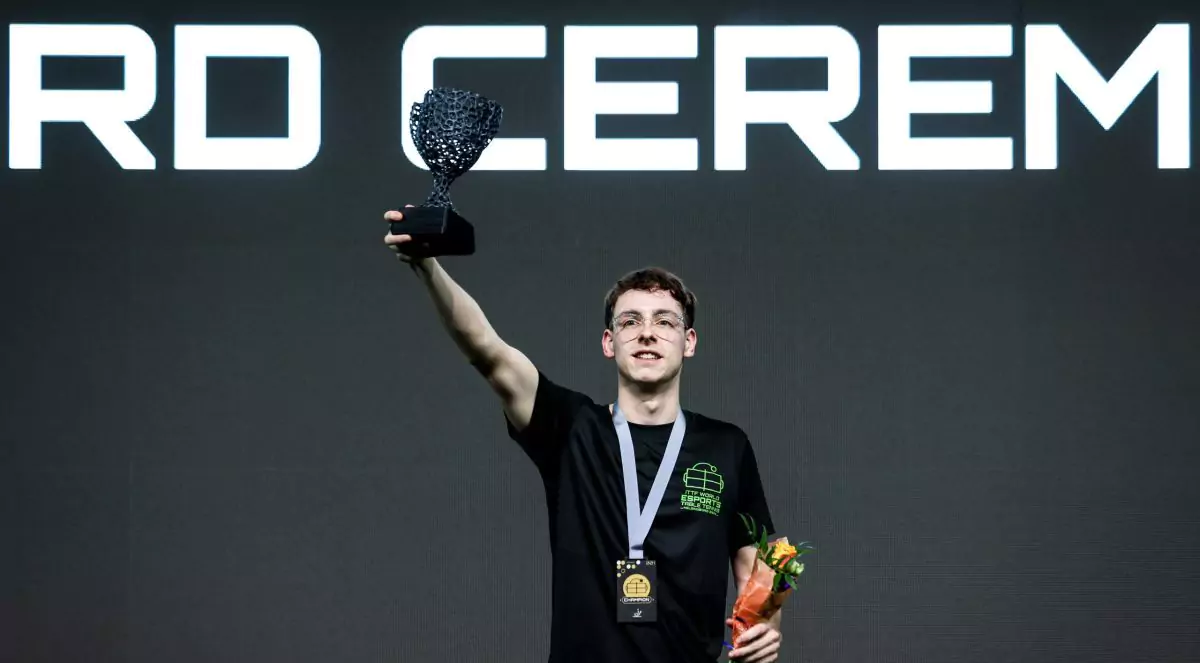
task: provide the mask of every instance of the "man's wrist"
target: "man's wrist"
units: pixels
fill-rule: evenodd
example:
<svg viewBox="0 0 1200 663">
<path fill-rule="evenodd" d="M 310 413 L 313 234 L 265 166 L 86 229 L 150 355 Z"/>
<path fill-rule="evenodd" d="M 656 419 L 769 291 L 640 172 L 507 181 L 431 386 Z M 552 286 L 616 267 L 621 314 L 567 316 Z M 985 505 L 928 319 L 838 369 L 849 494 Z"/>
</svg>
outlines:
<svg viewBox="0 0 1200 663">
<path fill-rule="evenodd" d="M 408 262 L 410 269 L 419 277 L 423 279 L 429 276 L 432 258 L 419 258 L 417 259 L 413 259 Z"/>
</svg>

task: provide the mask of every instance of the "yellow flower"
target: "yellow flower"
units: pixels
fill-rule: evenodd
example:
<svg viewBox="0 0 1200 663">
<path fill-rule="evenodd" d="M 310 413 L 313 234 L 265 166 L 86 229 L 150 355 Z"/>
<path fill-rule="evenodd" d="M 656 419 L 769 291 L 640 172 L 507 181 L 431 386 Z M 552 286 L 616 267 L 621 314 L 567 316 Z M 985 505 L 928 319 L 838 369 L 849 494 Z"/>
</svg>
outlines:
<svg viewBox="0 0 1200 663">
<path fill-rule="evenodd" d="M 789 559 L 797 554 L 797 549 L 793 546 L 787 543 L 785 538 L 776 541 L 772 557 L 779 560 L 785 560 Z"/>
</svg>

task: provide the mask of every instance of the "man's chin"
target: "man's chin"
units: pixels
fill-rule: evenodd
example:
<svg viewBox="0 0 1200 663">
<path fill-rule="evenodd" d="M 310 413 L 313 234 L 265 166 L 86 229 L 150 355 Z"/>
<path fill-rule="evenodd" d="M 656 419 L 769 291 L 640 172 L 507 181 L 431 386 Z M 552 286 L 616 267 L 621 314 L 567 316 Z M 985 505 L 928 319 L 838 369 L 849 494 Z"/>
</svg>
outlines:
<svg viewBox="0 0 1200 663">
<path fill-rule="evenodd" d="M 626 380 L 636 386 L 651 389 L 670 382 L 678 372 L 669 371 L 666 367 L 648 366 L 632 366 L 622 371 Z"/>
</svg>

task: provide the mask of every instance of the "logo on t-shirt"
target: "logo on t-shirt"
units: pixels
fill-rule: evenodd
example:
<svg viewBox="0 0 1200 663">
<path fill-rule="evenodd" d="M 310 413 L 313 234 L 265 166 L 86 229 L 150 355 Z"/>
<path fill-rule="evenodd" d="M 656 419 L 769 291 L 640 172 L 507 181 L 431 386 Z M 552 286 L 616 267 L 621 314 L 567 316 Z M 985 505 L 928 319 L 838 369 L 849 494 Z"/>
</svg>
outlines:
<svg viewBox="0 0 1200 663">
<path fill-rule="evenodd" d="M 685 470 L 683 476 L 684 490 L 681 496 L 681 509 L 715 516 L 719 515 L 721 510 L 720 495 L 724 487 L 723 478 L 715 466 L 709 463 L 700 462 Z"/>
</svg>

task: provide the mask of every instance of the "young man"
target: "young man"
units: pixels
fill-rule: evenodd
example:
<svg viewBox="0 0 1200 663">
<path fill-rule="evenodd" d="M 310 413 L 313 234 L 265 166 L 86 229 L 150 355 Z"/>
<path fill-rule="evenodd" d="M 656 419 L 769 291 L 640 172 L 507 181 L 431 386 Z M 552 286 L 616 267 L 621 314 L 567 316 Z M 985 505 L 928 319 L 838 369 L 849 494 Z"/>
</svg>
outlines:
<svg viewBox="0 0 1200 663">
<path fill-rule="evenodd" d="M 503 342 L 477 304 L 434 259 L 411 259 L 398 250 L 411 236 L 387 233 L 384 240 L 424 283 L 451 337 L 500 398 L 509 434 L 537 466 L 545 486 L 553 560 L 551 663 L 649 663 L 714 661 L 720 656 L 727 618 L 725 610 L 728 567 L 731 563 L 739 589 L 751 572 L 755 551 L 738 513 L 747 513 L 770 530 L 772 523 L 750 441 L 737 426 L 681 409 L 679 398 L 682 363 L 696 352 L 695 299 L 678 278 L 660 269 L 639 270 L 620 279 L 606 297 L 602 351 L 617 367 L 617 402 L 603 404 L 559 385 L 540 372 L 525 354 Z M 777 615 L 772 623 L 752 627 L 729 654 L 733 660 L 762 663 L 776 660 L 781 640 Z M 403 221 L 401 212 L 388 211 L 385 220 Z M 646 601 L 652 585 L 654 604 Z"/>
</svg>

